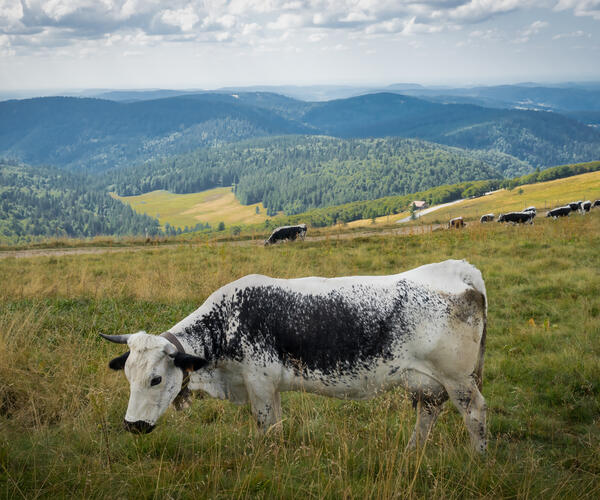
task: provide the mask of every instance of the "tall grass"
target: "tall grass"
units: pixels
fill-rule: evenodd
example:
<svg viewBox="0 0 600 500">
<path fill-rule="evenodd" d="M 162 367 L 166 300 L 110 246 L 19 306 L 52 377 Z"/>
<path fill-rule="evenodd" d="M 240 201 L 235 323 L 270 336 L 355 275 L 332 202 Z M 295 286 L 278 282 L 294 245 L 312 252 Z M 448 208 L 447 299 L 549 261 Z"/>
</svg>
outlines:
<svg viewBox="0 0 600 500">
<path fill-rule="evenodd" d="M 0 322 L 0 494 L 7 498 L 301 498 L 535 498 L 598 498 L 600 490 L 600 213 L 558 221 L 542 220 L 531 226 L 474 225 L 462 231 L 349 239 L 334 238 L 265 248 L 248 245 L 187 244 L 119 253 L 0 260 Z M 401 390 L 390 391 L 368 402 L 343 401 L 299 393 L 283 394 L 283 425 L 263 436 L 258 434 L 248 407 L 210 399 L 197 399 L 186 412 L 168 411 L 152 434 L 140 437 L 125 433 L 121 427 L 129 391 L 125 378 L 108 370 L 106 363 L 123 349 L 98 339 L 98 333 L 126 333 L 144 329 L 154 334 L 165 330 L 200 305 L 214 289 L 240 276 L 256 272 L 282 277 L 394 273 L 446 258 L 465 258 L 483 270 L 489 297 L 489 327 L 483 392 L 489 407 L 490 452 L 484 459 L 470 454 L 467 434 L 457 412 L 447 404 L 426 446 L 412 454 L 404 450 L 416 418 L 410 403 Z"/>
</svg>

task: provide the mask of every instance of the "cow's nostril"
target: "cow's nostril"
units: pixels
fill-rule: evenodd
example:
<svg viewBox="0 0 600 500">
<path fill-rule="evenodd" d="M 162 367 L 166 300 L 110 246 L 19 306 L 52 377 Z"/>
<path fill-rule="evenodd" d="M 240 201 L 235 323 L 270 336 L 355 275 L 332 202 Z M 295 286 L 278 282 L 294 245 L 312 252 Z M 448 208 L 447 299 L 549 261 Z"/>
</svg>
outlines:
<svg viewBox="0 0 600 500">
<path fill-rule="evenodd" d="M 145 421 L 139 420 L 135 422 L 130 422 L 124 419 L 124 427 L 127 431 L 138 434 L 145 434 L 149 433 L 153 430 L 155 426 Z"/>
</svg>

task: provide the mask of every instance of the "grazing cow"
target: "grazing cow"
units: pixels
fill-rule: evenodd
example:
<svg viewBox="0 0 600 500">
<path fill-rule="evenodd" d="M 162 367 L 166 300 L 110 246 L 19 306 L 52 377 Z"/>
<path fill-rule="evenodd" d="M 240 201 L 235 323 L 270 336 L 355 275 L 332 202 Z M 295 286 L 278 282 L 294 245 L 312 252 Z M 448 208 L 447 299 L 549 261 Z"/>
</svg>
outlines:
<svg viewBox="0 0 600 500">
<path fill-rule="evenodd" d="M 108 363 L 113 370 L 123 369 L 130 384 L 130 397 L 125 419 L 125 428 L 133 432 L 151 432 L 159 418 L 184 389 L 203 390 L 211 396 L 241 404 L 249 401 L 253 414 L 262 430 L 281 421 L 280 392 L 298 390 L 340 398 L 368 399 L 393 386 L 402 385 L 408 390 L 418 411 L 417 423 L 408 446 L 424 442 L 445 401 L 450 399 L 462 415 L 474 448 L 481 453 L 486 449 L 486 408 L 481 389 L 485 346 L 487 307 L 486 289 L 480 271 L 465 261 L 450 260 L 423 266 L 397 275 L 323 278 L 276 279 L 260 275 L 250 275 L 228 284 L 213 293 L 199 309 L 158 337 L 142 332 L 129 335 L 101 335 L 110 341 L 128 344 L 129 351 Z"/>
<path fill-rule="evenodd" d="M 491 222 L 494 220 L 494 214 L 492 213 L 488 214 L 486 214 L 481 216 L 480 221 L 480 223 L 484 223 Z"/>
<path fill-rule="evenodd" d="M 271 234 L 269 238 L 265 241 L 264 245 L 269 245 L 277 243 L 278 241 L 291 240 L 291 241 L 296 240 L 299 235 L 304 241 L 307 230 L 306 224 L 298 224 L 300 225 L 288 226 L 284 226 L 276 228 Z"/>
<path fill-rule="evenodd" d="M 576 202 L 572 202 L 568 203 L 572 211 L 580 211 L 582 202 L 580 201 Z"/>
<path fill-rule="evenodd" d="M 466 225 L 462 217 L 454 217 L 456 218 L 451 219 L 448 224 L 448 228 L 462 228 Z"/>
<path fill-rule="evenodd" d="M 531 206 L 521 210 L 524 212 L 531 212 L 535 214 L 537 213 L 536 207 L 532 206 Z"/>
<path fill-rule="evenodd" d="M 535 217 L 535 213 L 531 212 L 509 212 L 511 213 L 501 214 L 498 218 L 498 222 L 509 222 L 513 224 L 522 223 L 527 223 L 533 224 L 533 218 Z"/>
<path fill-rule="evenodd" d="M 558 207 L 551 210 L 546 213 L 546 217 L 552 217 L 554 218 L 568 216 L 572 212 L 571 208 L 568 204 L 567 206 Z"/>
<path fill-rule="evenodd" d="M 596 200 L 595 200 L 592 205 L 592 208 L 599 207 L 600 207 L 600 199 Z"/>
<path fill-rule="evenodd" d="M 586 201 L 581 204 L 582 213 L 583 212 L 589 212 L 591 208 L 592 204 L 593 203 L 589 200 Z"/>
</svg>

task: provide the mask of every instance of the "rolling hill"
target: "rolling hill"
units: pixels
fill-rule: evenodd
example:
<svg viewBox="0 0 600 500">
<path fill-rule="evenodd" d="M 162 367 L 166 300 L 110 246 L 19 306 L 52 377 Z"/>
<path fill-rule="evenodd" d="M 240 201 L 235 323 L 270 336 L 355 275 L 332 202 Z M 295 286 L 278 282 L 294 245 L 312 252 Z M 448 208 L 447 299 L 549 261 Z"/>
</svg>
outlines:
<svg viewBox="0 0 600 500">
<path fill-rule="evenodd" d="M 309 134 L 359 138 L 392 136 L 423 139 L 448 145 L 506 153 L 527 163 L 530 171 L 539 166 L 597 159 L 600 155 L 600 131 L 575 120 L 555 113 L 481 107 L 469 104 L 446 104 L 393 93 L 381 93 L 324 102 L 305 102 L 266 92 L 223 93 L 207 92 L 131 102 L 120 102 L 98 99 L 55 97 L 0 102 L 0 155 L 35 164 L 48 164 L 80 170 L 97 171 L 129 165 L 205 147 L 258 137 L 289 134 Z"/>
</svg>

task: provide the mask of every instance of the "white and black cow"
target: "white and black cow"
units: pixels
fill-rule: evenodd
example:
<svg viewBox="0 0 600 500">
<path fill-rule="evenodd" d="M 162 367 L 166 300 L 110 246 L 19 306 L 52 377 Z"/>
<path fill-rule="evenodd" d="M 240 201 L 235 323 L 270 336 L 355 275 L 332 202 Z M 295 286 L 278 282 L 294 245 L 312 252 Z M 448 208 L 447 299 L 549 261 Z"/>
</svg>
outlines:
<svg viewBox="0 0 600 500">
<path fill-rule="evenodd" d="M 582 202 L 581 207 L 582 212 L 589 212 L 592 206 L 592 202 L 589 200 Z"/>
<path fill-rule="evenodd" d="M 393 386 L 402 385 L 409 391 L 418 410 L 417 422 L 409 446 L 424 442 L 445 401 L 449 398 L 462 414 L 474 448 L 480 452 L 486 449 L 486 405 L 481 393 L 486 331 L 487 302 L 485 286 L 480 271 L 465 261 L 450 260 L 427 265 L 396 275 L 323 278 L 276 279 L 260 275 L 250 275 L 224 286 L 212 294 L 200 308 L 159 337 L 142 332 L 129 335 L 101 335 L 111 341 L 128 344 L 129 352 L 111 361 L 109 367 L 124 370 L 131 389 L 125 420 L 126 429 L 136 432 L 149 432 L 185 385 L 184 380 L 189 373 L 189 389 L 204 391 L 214 397 L 241 403 L 249 402 L 259 427 L 264 429 L 281 421 L 280 392 L 300 390 L 340 398 L 367 399 Z"/>
<path fill-rule="evenodd" d="M 284 226 L 276 228 L 271 234 L 269 238 L 264 242 L 265 245 L 269 245 L 274 244 L 280 241 L 289 240 L 296 240 L 298 236 L 303 240 L 304 240 L 307 230 L 306 224 L 301 224 L 297 225 L 289 226 Z"/>
<path fill-rule="evenodd" d="M 600 207 L 600 199 L 596 200 L 595 200 L 592 205 L 592 208 L 599 207 Z"/>
<path fill-rule="evenodd" d="M 560 217 L 569 216 L 571 212 L 571 207 L 567 205 L 568 206 L 558 207 L 551 210 L 546 213 L 546 217 L 551 217 L 556 218 Z"/>
<path fill-rule="evenodd" d="M 488 214 L 486 214 L 481 216 L 480 221 L 480 223 L 484 223 L 491 222 L 494 220 L 494 214 L 492 213 Z"/>
<path fill-rule="evenodd" d="M 581 207 L 582 201 L 578 201 L 576 202 L 572 202 L 568 203 L 572 211 L 580 211 L 581 209 Z"/>
<path fill-rule="evenodd" d="M 521 223 L 528 223 L 533 224 L 533 220 L 536 214 L 532 212 L 512 212 L 508 213 L 499 215 L 497 222 L 509 222 L 514 224 Z"/>
</svg>

